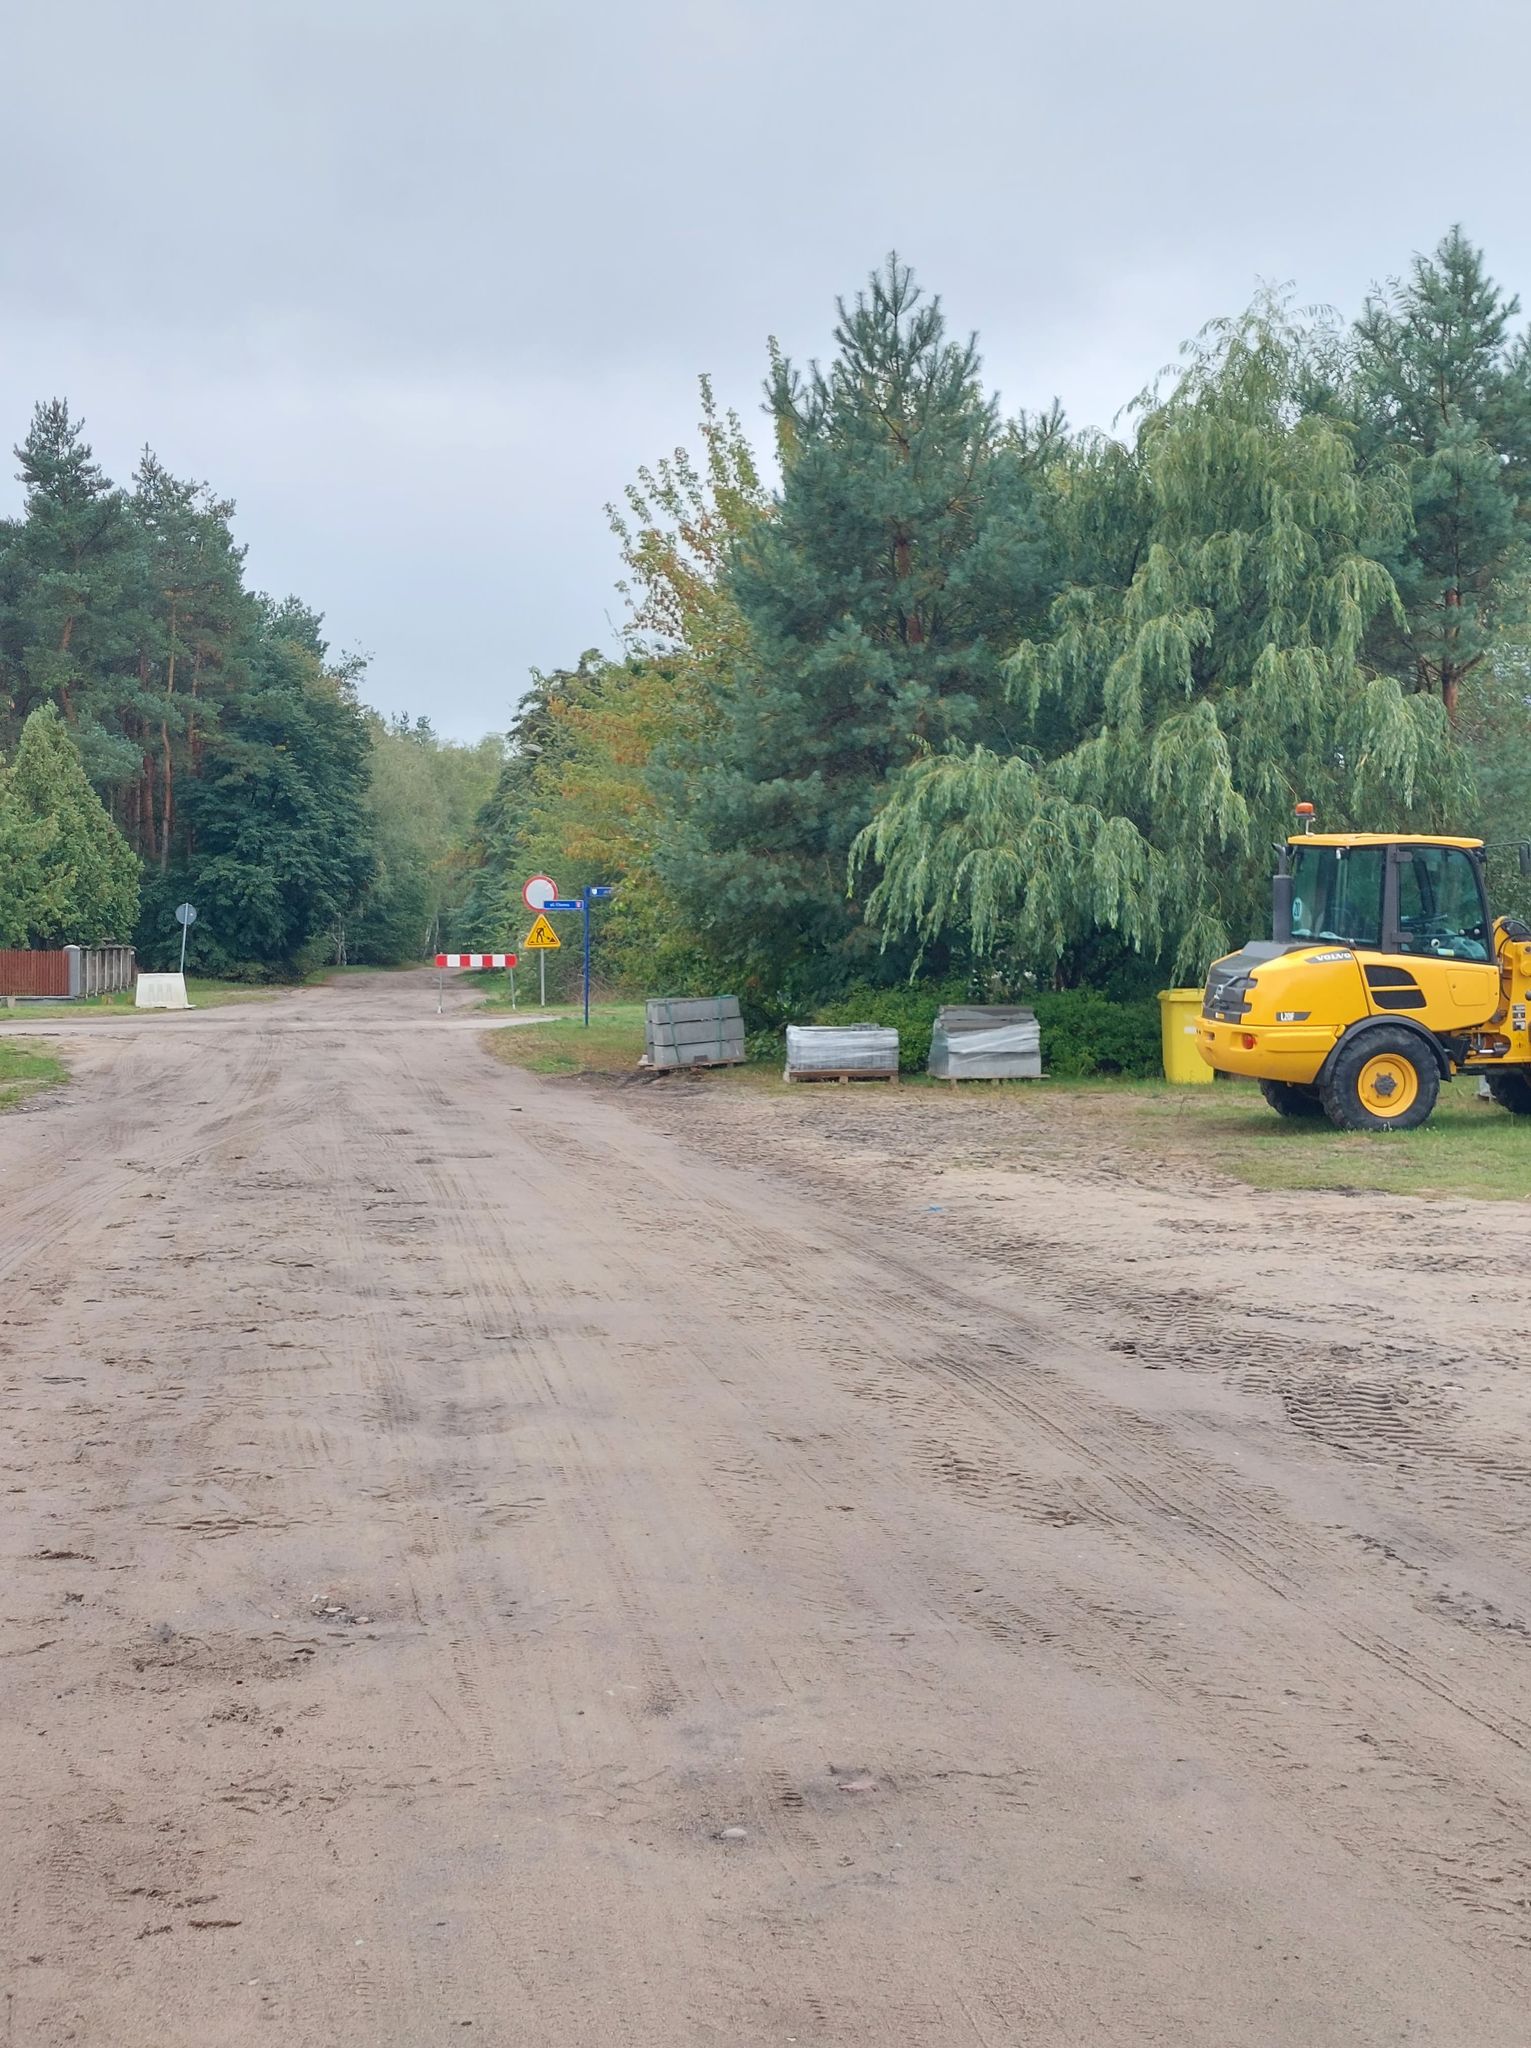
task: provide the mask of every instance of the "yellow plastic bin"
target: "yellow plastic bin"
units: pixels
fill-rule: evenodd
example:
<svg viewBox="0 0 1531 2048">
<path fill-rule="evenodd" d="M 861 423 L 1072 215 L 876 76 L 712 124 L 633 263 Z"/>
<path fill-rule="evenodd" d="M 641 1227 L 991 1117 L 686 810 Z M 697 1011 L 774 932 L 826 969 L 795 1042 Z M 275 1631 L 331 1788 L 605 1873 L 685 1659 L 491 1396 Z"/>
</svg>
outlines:
<svg viewBox="0 0 1531 2048">
<path fill-rule="evenodd" d="M 1196 1026 L 1202 1010 L 1203 992 L 1201 988 L 1175 988 L 1159 992 L 1158 999 L 1161 1009 L 1162 1053 L 1164 1071 L 1167 1081 L 1178 1084 L 1212 1083 L 1214 1071 L 1202 1058 L 1196 1045 Z"/>
</svg>

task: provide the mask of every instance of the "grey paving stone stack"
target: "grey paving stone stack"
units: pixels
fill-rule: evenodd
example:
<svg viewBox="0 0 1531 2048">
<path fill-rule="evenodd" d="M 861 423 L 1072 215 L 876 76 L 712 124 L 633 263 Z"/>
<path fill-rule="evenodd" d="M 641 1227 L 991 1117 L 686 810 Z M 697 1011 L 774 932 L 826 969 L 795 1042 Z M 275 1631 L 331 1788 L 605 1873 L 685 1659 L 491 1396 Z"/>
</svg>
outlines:
<svg viewBox="0 0 1531 2048">
<path fill-rule="evenodd" d="M 897 1073 L 899 1061 L 899 1034 L 894 1028 L 867 1023 L 848 1026 L 787 1026 L 786 1076 L 790 1077 L 820 1073 Z"/>
<path fill-rule="evenodd" d="M 1033 1011 L 1025 1006 L 943 1006 L 933 1029 L 928 1071 L 933 1076 L 950 1080 L 1036 1078 L 1041 1074 L 1040 1030 Z"/>
<path fill-rule="evenodd" d="M 743 1063 L 745 1059 L 743 1023 L 738 999 L 730 995 L 711 998 L 650 1000 L 645 1007 L 645 1056 L 647 1064 L 656 1069 Z"/>
</svg>

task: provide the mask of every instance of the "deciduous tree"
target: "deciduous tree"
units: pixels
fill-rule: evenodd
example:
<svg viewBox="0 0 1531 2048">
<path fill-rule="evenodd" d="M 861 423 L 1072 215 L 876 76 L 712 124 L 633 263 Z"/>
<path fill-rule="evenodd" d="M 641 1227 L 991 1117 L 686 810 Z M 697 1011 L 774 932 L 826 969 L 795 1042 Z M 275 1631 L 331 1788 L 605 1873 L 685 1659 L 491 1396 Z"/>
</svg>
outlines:
<svg viewBox="0 0 1531 2048">
<path fill-rule="evenodd" d="M 1022 744 L 933 749 L 906 773 L 857 850 L 883 868 L 869 908 L 885 933 L 933 942 L 957 926 L 981 953 L 1005 943 L 1045 971 L 1109 932 L 1183 976 L 1195 974 L 1260 919 L 1269 844 L 1288 830 L 1294 799 L 1311 799 L 1331 826 L 1424 827 L 1460 818 L 1467 778 L 1439 698 L 1409 691 L 1365 662 L 1366 639 L 1380 619 L 1403 617 L 1397 591 L 1377 557 L 1397 547 L 1410 517 L 1395 469 L 1359 472 L 1346 425 L 1300 409 L 1309 338 L 1269 301 L 1241 320 L 1210 329 L 1171 395 L 1143 412 L 1133 444 L 1088 446 L 1060 479 L 1060 541 L 1076 572 L 1053 606 L 1049 632 L 1022 641 L 1009 667 Z"/>
</svg>

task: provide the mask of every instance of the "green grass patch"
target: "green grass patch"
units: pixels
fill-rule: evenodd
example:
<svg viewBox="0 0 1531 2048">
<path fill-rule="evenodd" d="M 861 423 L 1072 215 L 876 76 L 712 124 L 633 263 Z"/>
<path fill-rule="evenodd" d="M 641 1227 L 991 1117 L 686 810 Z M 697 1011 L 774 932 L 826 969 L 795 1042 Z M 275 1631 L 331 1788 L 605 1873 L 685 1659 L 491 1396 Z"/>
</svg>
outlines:
<svg viewBox="0 0 1531 2048">
<path fill-rule="evenodd" d="M 291 992 L 292 985 L 276 984 L 256 985 L 205 979 L 187 976 L 188 1001 L 196 1008 L 218 1007 L 270 1000 Z M 132 998 L 123 998 L 130 1007 Z"/>
<path fill-rule="evenodd" d="M 56 1056 L 19 1043 L 0 1044 L 0 1112 L 10 1109 L 40 1090 L 61 1084 L 68 1077 L 64 1063 Z"/>
<path fill-rule="evenodd" d="M 638 1068 L 645 1046 L 645 1011 L 642 1003 L 593 1006 L 588 1030 L 582 1023 L 582 1010 L 549 1010 L 553 1022 L 487 1030 L 490 1051 L 502 1061 L 542 1075 L 627 1074 Z M 485 1010 L 504 1009 L 507 1005 L 493 1003 L 484 1005 Z"/>
<path fill-rule="evenodd" d="M 1148 1083 L 1078 1091 L 1081 1096 L 1114 1098 L 1122 1111 L 1121 1126 L 1131 1142 L 1166 1157 L 1197 1163 L 1267 1191 L 1322 1191 L 1501 1200 L 1531 1200 L 1531 1119 L 1516 1117 L 1476 1096 L 1476 1079 L 1463 1078 L 1444 1086 L 1432 1121 L 1418 1130 L 1394 1133 L 1338 1132 L 1323 1119 L 1284 1120 L 1268 1109 L 1253 1083 L 1227 1082 L 1199 1088 Z"/>
</svg>

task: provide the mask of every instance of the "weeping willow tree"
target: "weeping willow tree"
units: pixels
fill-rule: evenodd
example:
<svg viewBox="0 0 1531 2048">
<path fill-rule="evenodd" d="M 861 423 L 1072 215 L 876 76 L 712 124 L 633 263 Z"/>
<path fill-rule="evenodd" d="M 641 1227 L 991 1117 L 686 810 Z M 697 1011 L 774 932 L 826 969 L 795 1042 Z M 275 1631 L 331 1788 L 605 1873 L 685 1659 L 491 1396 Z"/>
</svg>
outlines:
<svg viewBox="0 0 1531 2048">
<path fill-rule="evenodd" d="M 1359 473 L 1347 422 L 1303 407 L 1304 392 L 1332 383 L 1319 360 L 1327 330 L 1305 331 L 1269 299 L 1242 318 L 1205 331 L 1166 400 L 1144 397 L 1133 444 L 1089 441 L 1052 472 L 1056 517 L 1074 577 L 1053 604 L 1048 635 L 1021 644 L 1007 666 L 1021 743 L 1005 753 L 979 746 L 928 754 L 904 771 L 852 852 L 853 872 L 876 871 L 867 912 L 885 935 L 927 942 L 962 930 L 976 955 L 1000 951 L 1054 973 L 1106 933 L 1186 977 L 1245 937 L 1260 911 L 1272 842 L 1289 831 L 1294 800 L 1313 800 L 1327 828 L 1419 828 L 1446 822 L 1465 800 L 1467 776 L 1438 699 L 1368 669 L 1362 653 L 1374 620 L 1406 622 L 1382 560 L 1410 519 L 1405 479 L 1385 467 Z"/>
</svg>

